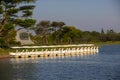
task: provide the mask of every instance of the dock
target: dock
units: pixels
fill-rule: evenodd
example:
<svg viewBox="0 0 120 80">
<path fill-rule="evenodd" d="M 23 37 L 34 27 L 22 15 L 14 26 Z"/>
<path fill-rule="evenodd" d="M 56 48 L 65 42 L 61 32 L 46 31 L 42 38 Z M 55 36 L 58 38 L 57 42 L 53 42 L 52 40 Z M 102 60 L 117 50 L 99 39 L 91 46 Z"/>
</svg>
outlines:
<svg viewBox="0 0 120 80">
<path fill-rule="evenodd" d="M 15 51 L 9 53 L 10 56 L 14 58 L 27 58 L 42 57 L 50 57 L 65 56 L 75 56 L 87 54 L 92 53 L 98 53 L 99 51 L 99 47 L 93 44 L 80 44 L 78 45 L 62 45 L 48 46 L 25 46 L 17 47 L 19 46 L 14 47 L 10 47 Z"/>
</svg>

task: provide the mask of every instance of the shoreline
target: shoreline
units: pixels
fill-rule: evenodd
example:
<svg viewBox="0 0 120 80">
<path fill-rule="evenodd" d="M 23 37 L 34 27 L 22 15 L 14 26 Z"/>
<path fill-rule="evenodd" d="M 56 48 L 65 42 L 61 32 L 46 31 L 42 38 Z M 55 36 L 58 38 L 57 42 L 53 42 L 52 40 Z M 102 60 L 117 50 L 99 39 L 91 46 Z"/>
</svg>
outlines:
<svg viewBox="0 0 120 80">
<path fill-rule="evenodd" d="M 1 51 L 0 56 L 0 60 L 7 59 L 11 58 L 10 57 L 9 52 L 9 50 L 0 49 L 0 53 Z M 116 42 L 103 42 L 93 43 L 99 46 L 108 45 L 118 45 L 116 44 L 120 45 L 120 41 Z"/>
<path fill-rule="evenodd" d="M 8 55 L 0 55 L 0 60 L 9 59 L 11 57 Z"/>
</svg>

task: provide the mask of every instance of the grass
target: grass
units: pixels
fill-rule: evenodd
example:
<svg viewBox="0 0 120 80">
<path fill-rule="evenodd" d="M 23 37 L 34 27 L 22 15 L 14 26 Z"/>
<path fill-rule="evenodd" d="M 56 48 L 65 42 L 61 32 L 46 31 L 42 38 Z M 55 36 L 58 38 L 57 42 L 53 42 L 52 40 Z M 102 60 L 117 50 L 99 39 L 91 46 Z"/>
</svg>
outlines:
<svg viewBox="0 0 120 80">
<path fill-rule="evenodd" d="M 106 41 L 108 42 L 102 42 L 94 43 L 99 46 L 107 45 L 111 45 L 120 44 L 120 41 L 114 41 L 116 42 L 110 41 Z"/>
<path fill-rule="evenodd" d="M 0 47 L 0 55 L 8 55 L 10 50 L 8 49 L 1 49 Z"/>
</svg>

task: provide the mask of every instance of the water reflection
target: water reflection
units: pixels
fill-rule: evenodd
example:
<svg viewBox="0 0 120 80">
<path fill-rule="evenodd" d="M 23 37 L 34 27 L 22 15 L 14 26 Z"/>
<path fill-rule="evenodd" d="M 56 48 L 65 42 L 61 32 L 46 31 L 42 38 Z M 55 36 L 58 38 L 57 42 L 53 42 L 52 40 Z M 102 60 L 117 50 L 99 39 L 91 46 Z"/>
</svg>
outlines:
<svg viewBox="0 0 120 80">
<path fill-rule="evenodd" d="M 81 53 L 75 53 L 71 55 L 63 56 L 56 56 L 42 57 L 38 57 L 24 58 L 11 58 L 10 61 L 12 64 L 21 63 L 25 62 L 23 63 L 30 63 L 28 62 L 33 63 L 38 63 L 38 60 L 42 61 L 45 60 L 50 60 L 59 59 L 63 59 L 72 57 L 77 58 L 83 58 L 89 56 L 95 56 L 99 53 L 95 52 L 85 52 Z"/>
</svg>

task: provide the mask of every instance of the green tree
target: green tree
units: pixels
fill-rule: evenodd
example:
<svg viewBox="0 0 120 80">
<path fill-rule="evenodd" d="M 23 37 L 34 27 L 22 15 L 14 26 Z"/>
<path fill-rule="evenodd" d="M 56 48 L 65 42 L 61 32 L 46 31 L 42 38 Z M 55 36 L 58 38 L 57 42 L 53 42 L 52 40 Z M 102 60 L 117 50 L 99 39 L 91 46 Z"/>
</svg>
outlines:
<svg viewBox="0 0 120 80">
<path fill-rule="evenodd" d="M 4 38 L 5 43 L 7 43 L 12 40 L 15 40 L 12 38 L 15 38 L 15 28 L 13 28 L 17 25 L 21 26 L 26 28 L 29 27 L 33 26 L 35 24 L 35 20 L 31 19 L 30 20 L 32 13 L 32 12 L 35 6 L 30 4 L 25 4 L 27 3 L 31 3 L 32 1 L 32 3 L 36 1 L 37 0 L 3 0 L 1 1 L 0 2 L 0 39 L 3 40 Z M 18 5 L 21 4 L 23 5 Z"/>
<path fill-rule="evenodd" d="M 91 34 L 91 41 L 94 42 L 99 42 L 100 40 L 100 33 L 95 31 L 92 31 Z"/>
<path fill-rule="evenodd" d="M 89 31 L 84 31 L 82 35 L 81 41 L 82 40 L 81 42 L 86 43 L 91 42 L 92 38 L 91 36 L 91 32 Z"/>
<path fill-rule="evenodd" d="M 14 22 L 14 24 L 15 24 L 27 29 L 34 26 L 36 22 L 36 20 L 32 19 L 23 19 L 25 20 L 20 19 L 16 19 Z"/>
<path fill-rule="evenodd" d="M 103 27 L 101 30 L 101 34 L 104 34 L 105 33 Z"/>
<path fill-rule="evenodd" d="M 102 27 L 99 40 L 103 42 L 106 42 L 107 40 L 107 35 L 105 33 L 103 28 Z"/>
<path fill-rule="evenodd" d="M 106 34 L 107 36 L 107 41 L 115 41 L 116 39 L 116 32 L 113 32 L 115 31 L 111 28 L 109 31 L 108 29 Z"/>
<path fill-rule="evenodd" d="M 35 31 L 37 35 L 39 35 L 40 40 L 43 40 L 43 44 L 48 44 L 49 42 L 48 37 L 49 39 L 50 29 L 50 21 L 48 20 L 44 21 L 41 21 L 38 23 Z"/>
<path fill-rule="evenodd" d="M 82 35 L 82 30 L 81 32 L 78 28 L 77 30 L 74 26 L 64 26 L 63 28 L 59 30 L 52 34 L 53 36 L 53 40 L 55 44 L 68 44 L 79 43 L 80 41 L 80 39 Z"/>
<path fill-rule="evenodd" d="M 35 29 L 36 34 L 37 34 L 42 36 L 48 34 L 48 32 L 50 25 L 50 21 L 41 21 L 37 24 L 36 31 Z"/>
<path fill-rule="evenodd" d="M 51 27 L 55 28 L 55 30 L 63 29 L 61 28 L 66 24 L 64 22 L 60 22 L 54 21 L 51 23 Z"/>
<path fill-rule="evenodd" d="M 15 40 L 15 37 L 16 33 L 14 29 L 14 27 L 12 23 L 9 23 L 5 24 L 5 25 L 2 31 L 3 36 L 0 37 L 0 39 L 3 41 L 0 42 L 0 46 L 4 45 L 5 46 L 9 46 L 11 42 Z"/>
</svg>

